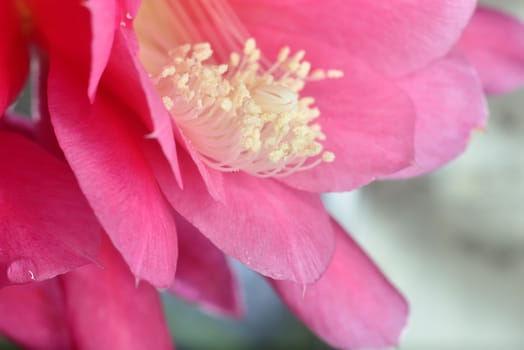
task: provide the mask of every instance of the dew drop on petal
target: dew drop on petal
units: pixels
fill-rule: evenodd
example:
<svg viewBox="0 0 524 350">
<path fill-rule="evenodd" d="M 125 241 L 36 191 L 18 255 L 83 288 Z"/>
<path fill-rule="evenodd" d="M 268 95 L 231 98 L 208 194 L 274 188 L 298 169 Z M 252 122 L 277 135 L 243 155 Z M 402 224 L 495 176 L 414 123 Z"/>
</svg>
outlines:
<svg viewBox="0 0 524 350">
<path fill-rule="evenodd" d="M 38 280 L 37 279 L 37 268 L 35 262 L 30 258 L 20 258 L 13 261 L 9 266 L 7 270 L 7 276 L 9 280 L 13 283 L 26 283 Z"/>
</svg>

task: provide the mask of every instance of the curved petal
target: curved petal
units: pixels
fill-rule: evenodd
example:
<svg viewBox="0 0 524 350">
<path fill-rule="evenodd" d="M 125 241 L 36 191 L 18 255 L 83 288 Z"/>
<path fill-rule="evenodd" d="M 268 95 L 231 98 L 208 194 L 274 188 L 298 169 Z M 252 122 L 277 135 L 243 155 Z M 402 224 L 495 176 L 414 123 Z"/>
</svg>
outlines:
<svg viewBox="0 0 524 350">
<path fill-rule="evenodd" d="M 264 275 L 277 279 L 284 279 L 305 283 L 318 279 L 330 260 L 333 250 L 333 233 L 326 213 L 318 196 L 290 189 L 272 180 L 263 180 L 240 173 L 224 175 L 224 201 L 216 201 L 211 198 L 197 170 L 187 154 L 179 154 L 185 183 L 185 190 L 181 190 L 177 187 L 165 164 L 159 163 L 155 165 L 158 180 L 171 205 L 215 245 L 227 254 Z"/>
<path fill-rule="evenodd" d="M 102 83 L 106 91 L 110 91 L 112 98 L 133 111 L 133 115 L 148 128 L 148 138 L 156 140 L 159 144 L 179 184 L 181 185 L 180 173 L 178 167 L 178 161 L 176 157 L 176 147 L 174 139 L 174 131 L 172 125 L 172 120 L 153 84 L 151 79 L 137 57 L 138 44 L 130 25 L 125 25 L 116 35 L 112 53 L 106 70 L 102 79 Z"/>
<path fill-rule="evenodd" d="M 11 286 L 0 289 L 0 333 L 15 342 L 28 349 L 41 350 L 52 349 L 63 350 L 70 349 L 72 342 L 67 323 L 67 315 L 63 299 L 63 292 L 57 279 L 48 281 L 16 286 Z"/>
<path fill-rule="evenodd" d="M 0 22 L 3 28 L 0 32 L 0 118 L 2 117 L 6 109 L 17 96 L 23 86 L 27 75 L 29 64 L 29 57 L 19 18 L 14 7 L 14 2 L 10 1 L 2 1 L 0 4 Z"/>
<path fill-rule="evenodd" d="M 100 238 L 100 228 L 95 217 L 82 195 L 71 172 L 64 164 L 21 136 L 5 131 L 0 131 L 0 205 L 1 209 L 0 214 L 0 286 L 13 283 L 23 283 L 48 279 L 95 260 L 98 254 Z"/>
<path fill-rule="evenodd" d="M 175 283 L 170 289 L 175 294 L 189 301 L 194 302 L 205 310 L 215 313 L 223 314 L 228 316 L 239 317 L 244 313 L 240 292 L 240 288 L 232 270 L 229 266 L 226 258 L 222 252 L 218 249 L 193 226 L 181 216 L 177 214 L 176 219 L 179 247 L 179 253 Z"/>
<path fill-rule="evenodd" d="M 146 282 L 141 282 L 138 286 L 134 277 L 119 254 L 111 245 L 108 239 L 104 239 L 101 251 L 100 262 L 103 269 L 92 265 L 80 268 L 64 276 L 63 283 L 70 325 L 77 348 L 85 350 L 114 349 L 140 350 L 145 349 L 173 349 L 171 337 L 167 328 L 158 293 L 153 287 Z"/>
<path fill-rule="evenodd" d="M 302 95 L 315 97 L 321 116 L 314 121 L 321 125 L 326 140 L 322 141 L 325 150 L 335 153 L 335 160 L 331 163 L 323 163 L 310 170 L 296 173 L 281 179 L 287 184 L 299 189 L 318 192 L 339 191 L 347 191 L 364 185 L 379 177 L 395 172 L 411 164 L 413 157 L 413 144 L 415 120 L 415 112 L 412 102 L 403 90 L 395 84 L 372 70 L 364 63 L 343 51 L 300 36 L 294 36 L 267 28 L 251 27 L 254 38 L 271 37 L 271 43 L 262 44 L 261 49 L 271 57 L 275 57 L 280 48 L 290 43 L 293 50 L 306 49 L 307 53 L 305 59 L 312 63 L 313 67 L 342 69 L 345 73 L 344 78 L 308 83 Z"/>
<path fill-rule="evenodd" d="M 481 83 L 474 69 L 463 58 L 456 55 L 450 55 L 412 76 L 399 82 L 400 86 L 404 88 L 414 101 L 417 112 L 417 118 L 415 138 L 415 160 L 413 165 L 394 174 L 388 178 L 406 178 L 430 172 L 450 161 L 464 151 L 474 131 L 485 127 L 488 113 Z"/>
<path fill-rule="evenodd" d="M 507 92 L 521 86 L 524 82 L 524 27 L 523 23 L 508 15 L 498 11 L 484 7 L 479 7 L 476 11 L 458 44 L 458 48 L 463 51 L 468 60 L 475 66 L 479 74 L 486 92 L 492 94 Z"/>
<path fill-rule="evenodd" d="M 305 286 L 284 281 L 271 281 L 273 286 L 282 299 L 293 312 L 311 329 L 330 344 L 338 348 L 351 349 L 368 347 L 379 348 L 397 344 L 402 331 L 406 324 L 408 309 L 406 301 L 385 278 L 379 270 L 360 248 L 338 224 L 334 223 L 336 235 L 336 253 L 327 271 L 316 284 Z"/>
<path fill-rule="evenodd" d="M 230 0 L 242 21 L 247 24 L 248 28 L 252 25 L 263 26 L 316 39 L 347 50 L 377 69 L 389 75 L 396 76 L 404 75 L 421 68 L 433 61 L 446 55 L 458 40 L 476 5 L 475 0 L 406 0 L 384 1 L 354 0 L 289 0 L 285 1 L 275 0 Z M 269 36 L 264 39 L 270 42 L 273 37 Z"/>
<path fill-rule="evenodd" d="M 143 137 L 141 125 L 137 125 L 137 120 L 133 118 L 133 114 L 121 108 L 116 101 L 99 94 L 91 107 L 72 77 L 67 71 L 57 66 L 51 66 L 49 82 L 49 107 L 52 123 L 60 145 L 79 182 L 81 188 L 102 225 L 137 277 L 146 280 L 159 287 L 168 287 L 173 283 L 177 257 L 176 230 L 170 210 L 159 189 L 143 153 L 142 147 Z"/>
<path fill-rule="evenodd" d="M 117 11 L 118 9 L 116 0 L 87 0 L 86 5 L 90 11 L 92 33 L 91 54 L 91 70 L 88 88 L 88 94 L 91 101 L 93 101 L 96 94 L 96 90 L 100 79 L 109 59 L 116 29 L 120 24 L 120 15 Z"/>
</svg>

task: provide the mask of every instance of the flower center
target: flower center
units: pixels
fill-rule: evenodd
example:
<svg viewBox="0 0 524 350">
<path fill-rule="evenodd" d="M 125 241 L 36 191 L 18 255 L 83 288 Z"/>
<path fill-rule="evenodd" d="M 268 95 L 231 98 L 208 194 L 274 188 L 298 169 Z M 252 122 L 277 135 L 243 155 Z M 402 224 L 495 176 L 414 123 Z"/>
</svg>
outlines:
<svg viewBox="0 0 524 350">
<path fill-rule="evenodd" d="M 315 100 L 310 97 L 300 97 L 299 93 L 303 88 L 306 81 L 341 75 L 339 71 L 315 71 L 310 74 L 310 64 L 302 59 L 305 53 L 301 50 L 291 57 L 289 48 L 283 48 L 276 61 L 270 68 L 263 70 L 260 63 L 261 54 L 252 38 L 245 42 L 242 54 L 232 53 L 228 65 L 207 63 L 213 53 L 209 43 L 187 44 L 170 51 L 170 62 L 153 78 L 167 108 L 182 132 L 201 155 L 203 160 L 208 166 L 223 171 L 241 170 L 254 175 L 264 177 L 289 175 L 294 172 L 308 169 L 322 162 L 332 162 L 335 154 L 323 150 L 321 142 L 325 137 L 319 124 L 313 122 L 319 115 L 319 110 L 313 106 Z"/>
<path fill-rule="evenodd" d="M 152 1 L 144 0 L 135 24 L 140 40 L 142 61 L 150 73 L 167 109 L 182 133 L 208 166 L 221 171 L 243 171 L 259 177 L 278 177 L 309 169 L 323 162 L 332 162 L 335 158 L 333 152 L 325 151 L 322 143 L 326 138 L 316 120 L 320 114 L 312 97 L 303 97 L 300 93 L 308 81 L 341 77 L 343 72 L 335 70 L 311 70 L 311 64 L 303 59 L 306 52 L 300 51 L 292 54 L 287 47 L 281 49 L 274 63 L 270 65 L 226 1 L 193 0 L 189 1 L 163 0 Z M 214 51 L 208 41 L 213 43 L 218 51 Z"/>
</svg>

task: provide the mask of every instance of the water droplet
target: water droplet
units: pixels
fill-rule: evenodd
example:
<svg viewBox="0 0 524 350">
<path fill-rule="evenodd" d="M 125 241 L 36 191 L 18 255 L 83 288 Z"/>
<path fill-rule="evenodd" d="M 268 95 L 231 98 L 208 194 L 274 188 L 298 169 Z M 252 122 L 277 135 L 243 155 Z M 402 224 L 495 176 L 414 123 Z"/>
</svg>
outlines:
<svg viewBox="0 0 524 350">
<path fill-rule="evenodd" d="M 127 12 L 125 16 L 126 18 L 130 20 L 134 18 L 132 16 L 131 13 Z"/>
<path fill-rule="evenodd" d="M 20 258 L 13 261 L 9 266 L 7 270 L 7 275 L 9 280 L 14 283 L 25 283 L 37 280 L 37 269 L 36 265 L 32 259 L 28 258 Z"/>
<path fill-rule="evenodd" d="M 126 27 L 126 23 L 123 21 L 121 21 L 120 24 L 120 26 L 125 27 Z"/>
</svg>

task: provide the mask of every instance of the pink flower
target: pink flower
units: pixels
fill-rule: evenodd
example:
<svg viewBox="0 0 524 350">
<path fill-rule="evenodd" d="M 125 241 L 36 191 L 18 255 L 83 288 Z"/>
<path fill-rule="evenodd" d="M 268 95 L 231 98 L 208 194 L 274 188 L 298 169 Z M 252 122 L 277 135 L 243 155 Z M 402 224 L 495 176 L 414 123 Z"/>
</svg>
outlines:
<svg viewBox="0 0 524 350">
<path fill-rule="evenodd" d="M 434 170 L 462 151 L 474 129 L 484 126 L 486 116 L 481 83 L 467 59 L 475 50 L 491 52 L 475 39 L 475 30 L 458 41 L 473 11 L 475 0 L 409 1 L 382 3 L 361 0 L 295 1 L 197 1 L 145 0 L 135 21 L 139 1 L 116 2 L 89 1 L 81 16 L 70 16 L 64 25 L 59 19 L 41 21 L 49 60 L 47 83 L 42 85 L 44 102 L 37 106 L 42 121 L 51 121 L 59 145 L 99 223 L 136 278 L 170 290 L 211 310 L 236 315 L 241 313 L 234 279 L 223 254 L 233 257 L 267 277 L 290 308 L 315 332 L 337 348 L 395 345 L 407 318 L 407 303 L 338 224 L 329 217 L 320 201 L 319 192 L 351 190 L 379 178 L 412 176 Z M 64 288 L 48 287 L 65 293 L 65 306 L 89 311 L 93 302 L 109 303 L 115 296 L 103 288 L 85 291 L 78 287 L 99 277 L 129 291 L 129 274 L 105 241 L 99 262 L 108 266 L 106 275 L 89 265 L 62 277 Z M 20 147 L 61 169 L 66 166 L 17 136 L 6 133 L 4 155 Z M 88 348 L 108 341 L 105 332 L 90 341 L 84 332 L 96 321 L 73 317 L 71 339 L 82 339 Z M 521 43 L 514 39 L 514 47 L 483 61 L 486 69 L 524 51 Z M 4 105 L 8 105 L 20 83 L 22 72 L 2 82 Z M 499 89 L 514 87 L 521 79 L 506 83 L 503 74 L 484 78 Z M 129 323 L 141 316 L 125 314 L 125 305 L 107 316 Z M 19 41 L 1 33 L 0 46 L 5 53 Z M 90 23 L 81 26 L 85 41 L 77 39 L 71 29 L 79 18 Z M 492 16 L 515 33 L 523 28 L 498 16 Z M 46 285 L 23 288 L 29 301 Z M 71 184 L 66 193 L 78 192 L 65 167 L 62 181 Z M 130 291 L 131 298 L 152 298 L 148 284 L 145 292 Z M 44 319 L 59 323 L 62 316 L 44 310 Z M 39 273 L 48 267 L 44 258 L 32 262 Z M 110 272 L 114 262 L 121 273 L 122 281 Z M 491 15 L 474 26 L 492 26 Z M 74 209 L 78 215 L 91 215 L 87 208 Z M 0 72 L 8 72 L 9 62 L 0 62 Z M 18 164 L 11 170 L 12 179 L 21 171 Z M 50 221 L 61 226 L 70 224 L 54 218 Z M 40 223 L 14 217 L 26 220 L 34 231 Z M 51 213 L 60 212 L 58 200 Z M 153 336 L 148 327 L 142 337 Z M 307 62 L 303 61 L 301 49 L 305 49 Z M 68 40 L 58 40 L 59 35 L 68 35 Z M 79 56 L 78 66 L 70 62 Z M 80 241 L 68 246 L 81 247 Z"/>
</svg>

